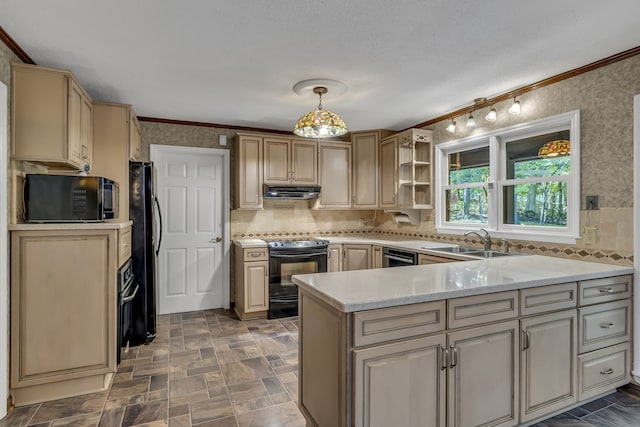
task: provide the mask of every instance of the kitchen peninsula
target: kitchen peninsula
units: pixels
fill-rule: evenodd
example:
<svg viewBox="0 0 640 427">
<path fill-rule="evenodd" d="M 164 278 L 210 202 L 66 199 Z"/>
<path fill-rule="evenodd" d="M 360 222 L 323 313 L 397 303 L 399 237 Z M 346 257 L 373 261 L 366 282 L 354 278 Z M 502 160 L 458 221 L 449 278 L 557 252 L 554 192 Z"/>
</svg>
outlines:
<svg viewBox="0 0 640 427">
<path fill-rule="evenodd" d="M 480 425 L 507 426 L 526 425 L 605 394 L 630 381 L 630 344 L 632 268 L 533 255 L 453 263 L 294 276 L 300 295 L 299 406 L 309 426 L 469 426 Z"/>
</svg>

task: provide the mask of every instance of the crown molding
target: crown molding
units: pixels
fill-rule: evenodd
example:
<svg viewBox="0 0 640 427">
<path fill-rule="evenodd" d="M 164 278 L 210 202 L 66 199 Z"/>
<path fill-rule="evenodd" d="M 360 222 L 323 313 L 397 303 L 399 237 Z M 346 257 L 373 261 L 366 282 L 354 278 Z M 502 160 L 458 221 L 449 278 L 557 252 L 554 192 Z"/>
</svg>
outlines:
<svg viewBox="0 0 640 427">
<path fill-rule="evenodd" d="M 31 57 L 18 45 L 4 29 L 0 25 L 0 40 L 11 49 L 22 62 L 35 65 L 35 63 Z"/>
<path fill-rule="evenodd" d="M 178 120 L 143 116 L 137 116 L 139 121 L 158 123 L 193 126 L 214 128 L 227 129 L 241 131 L 282 134 L 285 135 L 294 136 L 293 131 L 287 131 L 253 127 L 237 126 L 204 122 L 182 120 Z"/>
</svg>

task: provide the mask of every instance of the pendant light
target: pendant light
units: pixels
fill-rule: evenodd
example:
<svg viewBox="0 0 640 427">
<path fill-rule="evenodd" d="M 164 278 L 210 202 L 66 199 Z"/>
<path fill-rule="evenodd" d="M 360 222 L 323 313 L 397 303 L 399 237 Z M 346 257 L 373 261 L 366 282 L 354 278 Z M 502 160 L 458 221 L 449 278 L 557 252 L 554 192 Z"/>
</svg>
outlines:
<svg viewBox="0 0 640 427">
<path fill-rule="evenodd" d="M 554 140 L 546 143 L 539 149 L 538 153 L 538 157 L 549 158 L 561 156 L 565 156 L 570 154 L 570 140 Z"/>
<path fill-rule="evenodd" d="M 497 113 L 495 108 L 491 107 L 490 111 L 488 113 L 485 117 L 486 120 L 490 122 L 493 122 L 497 120 Z"/>
<path fill-rule="evenodd" d="M 318 110 L 310 112 L 302 116 L 297 122 L 293 131 L 295 135 L 307 138 L 320 138 L 335 137 L 343 135 L 348 132 L 348 130 L 343 120 L 336 114 L 330 111 L 322 109 L 322 95 L 327 93 L 328 89 L 323 86 L 318 86 L 313 88 L 313 92 L 319 95 L 319 101 Z"/>
<path fill-rule="evenodd" d="M 451 122 L 446 128 L 447 131 L 451 133 L 455 133 L 456 129 L 456 122 L 455 122 L 452 117 Z"/>
<path fill-rule="evenodd" d="M 513 103 L 508 110 L 509 113 L 512 114 L 516 114 L 514 115 L 520 114 L 521 110 L 520 102 L 514 96 L 514 101 Z"/>
<path fill-rule="evenodd" d="M 470 113 L 466 123 L 466 127 L 474 127 L 476 126 L 476 122 L 472 114 L 473 113 Z"/>
</svg>

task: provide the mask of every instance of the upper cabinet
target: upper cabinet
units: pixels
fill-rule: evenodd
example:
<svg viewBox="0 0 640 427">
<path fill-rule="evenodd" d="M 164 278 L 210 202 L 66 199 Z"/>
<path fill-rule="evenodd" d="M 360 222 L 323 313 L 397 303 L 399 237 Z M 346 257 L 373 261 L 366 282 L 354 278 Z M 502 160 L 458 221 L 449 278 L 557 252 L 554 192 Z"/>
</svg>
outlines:
<svg viewBox="0 0 640 427">
<path fill-rule="evenodd" d="M 312 185 L 317 184 L 317 142 L 315 141 L 284 138 L 264 137 L 264 183 L 276 185 Z"/>
<path fill-rule="evenodd" d="M 253 134 L 238 134 L 238 139 L 237 143 L 238 151 L 237 156 L 236 191 L 236 205 L 238 209 L 262 209 L 263 205 L 262 201 L 263 169 L 263 137 Z"/>
<path fill-rule="evenodd" d="M 318 145 L 319 181 L 321 187 L 321 191 L 314 207 L 318 208 L 341 209 L 347 209 L 351 207 L 351 160 L 352 148 L 350 143 L 328 142 L 320 141 Z"/>
<path fill-rule="evenodd" d="M 419 129 L 411 129 L 384 139 L 380 145 L 380 208 L 395 208 L 428 209 L 432 208 L 432 163 L 433 142 L 432 131 Z"/>
<path fill-rule="evenodd" d="M 46 165 L 52 169 L 74 169 L 81 170 L 92 163 L 93 113 L 92 100 L 69 71 L 16 63 L 12 63 L 12 136 L 11 155 L 14 160 L 35 161 Z"/>
<path fill-rule="evenodd" d="M 142 161 L 141 148 L 141 132 L 139 123 L 136 115 L 133 109 L 131 107 L 129 110 L 129 159 L 133 161 Z"/>
<path fill-rule="evenodd" d="M 388 131 L 376 131 L 353 132 L 351 135 L 352 149 L 352 200 L 351 207 L 361 209 L 376 209 L 378 206 L 378 182 L 379 144 L 381 139 L 392 133 Z"/>
</svg>

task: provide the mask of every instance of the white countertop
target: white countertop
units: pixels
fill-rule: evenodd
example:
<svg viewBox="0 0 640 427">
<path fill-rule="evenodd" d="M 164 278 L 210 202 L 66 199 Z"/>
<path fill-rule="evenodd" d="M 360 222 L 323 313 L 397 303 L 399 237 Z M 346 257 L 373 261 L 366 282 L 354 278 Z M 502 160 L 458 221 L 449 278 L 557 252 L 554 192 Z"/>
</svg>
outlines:
<svg viewBox="0 0 640 427">
<path fill-rule="evenodd" d="M 454 244 L 421 240 L 391 240 L 362 237 L 328 237 L 320 236 L 315 238 L 327 240 L 331 244 L 367 244 L 411 250 L 418 252 L 423 252 L 427 253 L 428 248 L 439 248 L 454 247 L 459 245 Z M 245 239 L 239 239 L 232 241 L 235 245 L 242 248 L 267 247 L 267 241 L 260 239 L 249 238 Z"/>
<path fill-rule="evenodd" d="M 535 255 L 498 258 L 483 260 L 355 271 L 298 275 L 293 276 L 292 280 L 304 291 L 314 295 L 342 312 L 350 312 L 395 306 L 481 294 L 575 281 L 630 274 L 634 272 L 633 267 L 625 267 L 582 261 Z"/>
<path fill-rule="evenodd" d="M 244 248 L 266 247 L 267 247 L 267 243 L 265 240 L 259 239 L 238 239 L 233 241 L 234 244 L 239 247 Z"/>
<path fill-rule="evenodd" d="M 82 230 L 105 229 L 122 229 L 132 225 L 134 221 L 124 221 L 122 222 L 104 222 L 82 223 L 34 223 L 12 224 L 8 224 L 8 230 L 13 231 L 27 231 L 32 230 L 36 231 L 63 230 Z"/>
</svg>

